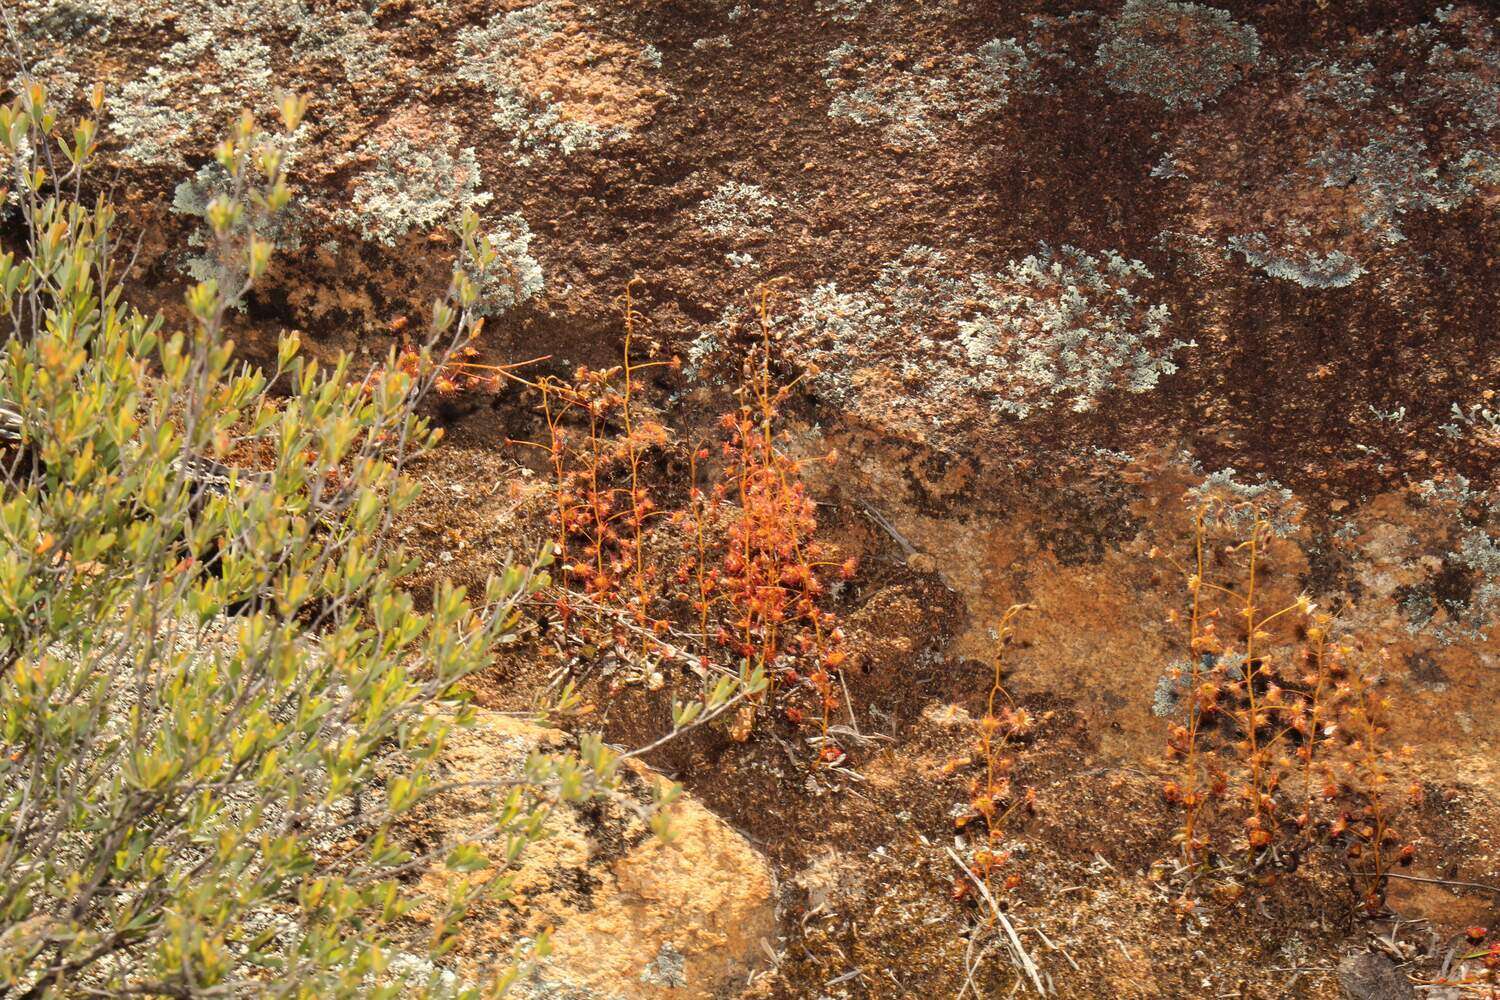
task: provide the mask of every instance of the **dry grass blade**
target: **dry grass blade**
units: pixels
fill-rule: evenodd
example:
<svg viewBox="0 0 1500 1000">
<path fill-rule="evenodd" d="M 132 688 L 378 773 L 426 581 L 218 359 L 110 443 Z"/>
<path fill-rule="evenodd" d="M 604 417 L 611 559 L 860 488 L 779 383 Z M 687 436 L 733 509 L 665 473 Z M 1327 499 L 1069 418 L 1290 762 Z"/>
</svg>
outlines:
<svg viewBox="0 0 1500 1000">
<path fill-rule="evenodd" d="M 1014 964 L 1027 976 L 1041 997 L 1047 995 L 1047 990 L 1043 983 L 1037 966 L 1025 948 L 1005 913 L 1001 910 L 986 886 L 974 874 L 951 847 L 944 850 L 974 886 L 988 905 L 992 915 L 1005 932 L 1008 939 Z"/>
</svg>

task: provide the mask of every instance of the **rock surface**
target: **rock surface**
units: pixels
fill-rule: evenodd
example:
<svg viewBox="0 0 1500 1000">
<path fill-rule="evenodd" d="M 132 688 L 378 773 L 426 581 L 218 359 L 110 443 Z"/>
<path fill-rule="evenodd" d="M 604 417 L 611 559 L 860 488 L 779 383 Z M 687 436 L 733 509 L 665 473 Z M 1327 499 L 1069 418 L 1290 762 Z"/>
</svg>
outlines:
<svg viewBox="0 0 1500 1000">
<path fill-rule="evenodd" d="M 775 883 L 767 861 L 744 838 L 688 796 L 672 806 L 673 838 L 669 844 L 652 836 L 630 805 L 568 810 L 555 821 L 552 834 L 528 850 L 519 866 L 514 899 L 475 914 L 466 924 L 455 952 L 460 976 L 506 956 L 517 937 L 552 928 L 554 952 L 535 978 L 516 984 L 514 996 L 587 1000 L 651 1000 L 736 994 L 765 960 L 764 942 L 776 937 Z M 443 759 L 449 781 L 491 780 L 518 773 L 529 753 L 566 745 L 566 735 L 508 715 L 481 710 L 474 727 L 457 732 Z M 460 835 L 486 820 L 461 793 L 452 793 L 436 803 L 423 820 L 434 832 Z M 440 898 L 446 874 L 435 871 L 423 876 L 422 893 Z"/>
</svg>

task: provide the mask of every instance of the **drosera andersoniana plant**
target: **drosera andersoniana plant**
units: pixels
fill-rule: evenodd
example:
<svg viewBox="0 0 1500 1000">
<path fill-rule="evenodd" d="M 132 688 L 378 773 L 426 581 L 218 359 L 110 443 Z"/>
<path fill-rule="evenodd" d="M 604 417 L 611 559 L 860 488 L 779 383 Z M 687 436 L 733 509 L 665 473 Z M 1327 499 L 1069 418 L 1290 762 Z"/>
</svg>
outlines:
<svg viewBox="0 0 1500 1000">
<path fill-rule="evenodd" d="M 1185 632 L 1185 658 L 1165 674 L 1157 692 L 1157 713 L 1171 718 L 1165 754 L 1169 772 L 1162 794 L 1181 814 L 1176 867 L 1157 870 L 1181 889 L 1175 907 L 1186 917 L 1205 893 L 1229 901 L 1251 888 L 1267 888 L 1310 861 L 1314 851 L 1324 847 L 1341 856 L 1356 906 L 1369 915 L 1381 913 L 1389 873 L 1412 862 L 1416 847 L 1399 834 L 1400 813 L 1422 799 L 1420 784 L 1400 785 L 1399 755 L 1387 744 L 1389 702 L 1380 692 L 1380 676 L 1355 638 L 1338 636 L 1335 621 L 1303 595 L 1281 607 L 1265 608 L 1268 552 L 1277 533 L 1273 517 L 1258 503 L 1227 494 L 1207 499 L 1201 490 L 1195 496 L 1191 554 L 1184 560 L 1153 549 L 1183 575 L 1187 606 L 1170 617 Z"/>
<path fill-rule="evenodd" d="M 769 288 L 758 291 L 752 342 L 748 345 L 733 405 L 719 416 L 717 448 L 703 441 L 685 449 L 644 396 L 646 376 L 682 367 L 644 332 L 645 318 L 637 306 L 638 281 L 629 282 L 620 298 L 624 339 L 621 363 L 606 369 L 579 367 L 568 377 L 526 375 L 527 363 L 484 365 L 467 345 L 439 367 L 438 393 L 496 392 L 505 381 L 519 384 L 533 395 L 546 440 L 512 442 L 545 453 L 550 474 L 552 545 L 559 567 L 558 580 L 542 599 L 570 650 L 585 650 L 583 668 L 605 649 L 629 665 L 612 684 L 642 681 L 655 690 L 682 669 L 700 678 L 764 676 L 766 695 L 741 704 L 731 735 L 746 740 L 757 716 L 777 716 L 798 729 L 817 727 L 805 737 L 819 763 L 837 766 L 847 757 L 837 730 L 837 714 L 845 705 L 841 673 L 848 658 L 843 627 L 829 606 L 831 586 L 854 575 L 858 564 L 821 539 L 817 506 L 804 481 L 809 462 L 835 462 L 837 455 L 793 456 L 781 428 L 781 409 L 801 377 L 779 381 Z M 687 482 L 664 480 L 661 470 L 679 461 L 688 468 Z"/>
<path fill-rule="evenodd" d="M 996 626 L 992 681 L 987 695 L 985 713 L 978 721 L 978 759 L 984 769 L 970 781 L 968 810 L 961 812 L 956 822 L 961 830 L 972 826 L 976 815 L 984 821 L 983 843 L 972 852 L 972 870 L 989 893 L 996 897 L 1021 885 L 1021 876 L 1014 872 L 1007 873 L 1001 888 L 994 885 L 994 879 L 1009 863 L 1012 855 L 1005 848 L 1012 818 L 1018 813 L 1036 811 L 1037 797 L 1033 787 L 1018 787 L 1012 778 L 1016 761 L 1010 750 L 1016 742 L 1033 735 L 1039 720 L 1026 708 L 1016 703 L 1004 685 L 1005 652 L 1015 637 L 1015 623 L 1021 614 L 1035 610 L 1034 605 L 1016 604 L 1007 609 Z M 959 881 L 954 889 L 962 896 L 966 894 L 967 884 Z"/>
<path fill-rule="evenodd" d="M 797 380 L 778 385 L 773 375 L 769 288 L 760 289 L 758 308 L 760 343 L 747 356 L 736 410 L 720 418 L 726 436 L 722 445 L 723 473 L 715 494 L 717 501 L 732 500 L 719 574 L 731 619 L 722 637 L 742 658 L 767 665 L 778 684 L 794 688 L 803 678 L 811 686 L 820 733 L 816 740 L 822 762 L 839 763 L 845 753 L 829 734 L 830 721 L 843 702 L 835 680 L 846 659 L 844 634 L 834 614 L 824 606 L 829 576 L 852 577 L 857 566 L 853 560 L 838 561 L 818 536 L 817 509 L 802 479 L 804 460 L 788 455 L 779 434 L 779 412 Z M 798 723 L 803 710 L 787 705 L 788 718 Z M 822 460 L 837 460 L 832 453 Z"/>
<path fill-rule="evenodd" d="M 958 996 L 981 995 L 974 985 L 974 974 L 986 955 L 997 948 L 1008 953 L 1019 975 L 1025 976 L 1040 995 L 1047 995 L 1040 971 L 1008 917 L 1009 895 L 1024 883 L 1022 874 L 1012 868 L 1013 850 L 1008 844 L 1019 816 L 1037 812 L 1037 796 L 1033 787 L 1017 785 L 1015 747 L 1032 739 L 1038 726 L 1052 716 L 1046 712 L 1039 718 L 1015 701 L 1005 687 L 1006 652 L 1016 636 L 1015 623 L 1023 613 L 1035 610 L 1034 604 L 1015 604 L 1002 614 L 992 633 L 996 645 L 984 713 L 977 722 L 977 746 L 970 752 L 944 765 L 945 775 L 976 766 L 980 771 L 968 781 L 968 801 L 956 805 L 952 813 L 959 835 L 955 847 L 945 851 L 959 870 L 951 892 L 955 902 L 976 904 L 983 918 L 969 927 L 965 959 L 966 981 Z"/>
</svg>

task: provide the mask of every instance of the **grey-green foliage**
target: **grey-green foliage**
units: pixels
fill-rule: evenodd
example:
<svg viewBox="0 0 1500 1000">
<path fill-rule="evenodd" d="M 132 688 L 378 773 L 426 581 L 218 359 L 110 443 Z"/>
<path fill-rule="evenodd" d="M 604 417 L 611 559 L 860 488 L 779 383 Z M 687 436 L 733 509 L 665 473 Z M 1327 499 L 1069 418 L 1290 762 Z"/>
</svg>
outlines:
<svg viewBox="0 0 1500 1000">
<path fill-rule="evenodd" d="M 386 529 L 416 493 L 402 466 L 438 436 L 414 410 L 445 350 L 472 333 L 477 289 L 462 269 L 433 311 L 431 341 L 415 374 L 394 363 L 360 378 L 345 357 L 327 368 L 300 356 L 295 338 L 283 339 L 272 373 L 237 364 L 222 329 L 229 304 L 264 274 L 270 250 L 260 224 L 286 208 L 285 156 L 245 115 L 215 154 L 228 182 L 202 211 L 236 288 L 204 280 L 187 291 L 190 329 L 174 333 L 125 304 L 115 255 L 114 212 L 107 201 L 82 198 L 98 132 L 91 120 L 66 133 L 37 85 L 0 110 L 0 143 L 25 165 L 13 176 L 27 231 L 21 250 L 0 255 L 0 316 L 11 325 L 0 358 L 0 391 L 11 414 L 0 481 L 0 998 L 126 995 L 340 997 L 479 995 L 425 961 L 392 963 L 390 943 L 414 901 L 400 877 L 436 863 L 450 868 L 447 897 L 432 901 L 427 956 L 441 959 L 471 903 L 507 891 L 507 868 L 560 804 L 609 792 L 619 758 L 593 738 L 576 754 L 535 755 L 518 781 L 484 783 L 465 792 L 493 812 L 486 836 L 412 856 L 399 837 L 401 817 L 443 788 L 432 764 L 467 711 L 457 681 L 490 663 L 497 645 L 512 638 L 519 603 L 546 580 L 539 568 L 507 570 L 472 608 L 460 589 L 439 585 L 425 614 L 398 585 L 409 560 Z M 494 256 L 471 213 L 462 227 L 467 259 L 488 267 Z M 301 119 L 301 102 L 288 97 L 282 111 L 290 133 Z M 230 467 L 235 454 L 259 455 L 252 472 Z M 715 690 L 709 716 L 738 697 Z M 435 970 L 421 982 L 401 981 L 409 968 Z M 486 990 L 501 990 L 511 974 L 500 967 Z"/>
</svg>

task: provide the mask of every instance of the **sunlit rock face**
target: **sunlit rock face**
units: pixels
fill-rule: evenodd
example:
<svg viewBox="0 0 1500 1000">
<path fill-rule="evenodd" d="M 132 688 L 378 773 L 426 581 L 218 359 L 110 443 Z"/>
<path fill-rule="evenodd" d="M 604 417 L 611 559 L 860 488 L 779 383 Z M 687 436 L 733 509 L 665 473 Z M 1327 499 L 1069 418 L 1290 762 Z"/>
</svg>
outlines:
<svg viewBox="0 0 1500 1000">
<path fill-rule="evenodd" d="M 826 520 L 867 567 L 838 597 L 861 668 L 847 670 L 859 727 L 876 738 L 858 796 L 812 793 L 775 740 L 696 749 L 676 762 L 696 797 L 756 841 L 694 813 L 699 844 L 669 858 L 640 847 L 604 859 L 584 826 L 572 825 L 553 870 L 598 878 L 593 894 L 537 892 L 527 916 L 578 932 L 557 981 L 606 995 L 687 996 L 708 982 L 728 993 L 781 960 L 763 996 L 859 995 L 858 967 L 892 995 L 954 996 L 965 986 L 964 902 L 953 901 L 953 805 L 967 808 L 974 721 L 983 715 L 999 615 L 1016 602 L 1038 603 L 1013 679 L 1018 699 L 1053 718 L 1031 751 L 1048 786 L 1024 849 L 1028 914 L 1084 968 L 1044 954 L 1062 996 L 1194 996 L 1266 986 L 1264 968 L 1334 968 L 1348 914 L 1279 897 L 1271 912 L 1306 935 L 1269 934 L 1250 901 L 1216 910 L 1196 959 L 1141 858 L 1171 854 L 1171 820 L 1157 781 L 1165 726 L 1181 708 L 1178 580 L 1150 551 L 1190 552 L 1192 502 L 1210 493 L 1275 509 L 1267 603 L 1308 597 L 1361 636 L 1397 705 L 1392 741 L 1413 745 L 1412 777 L 1430 789 L 1416 874 L 1500 881 L 1497 618 L 1500 614 L 1500 280 L 1500 28 L 1490 3 L 1416 0 L 1345 3 L 1110 0 L 1059 13 L 1024 4 L 818 0 L 774 5 L 735 0 L 394 0 L 382 3 L 24 0 L 12 6 L 32 71 L 79 108 L 96 77 L 106 84 L 105 136 L 141 261 L 131 280 L 143 304 L 177 310 L 185 279 L 213 275 L 202 215 L 219 185 L 210 146 L 243 105 L 266 117 L 283 86 L 313 98 L 290 162 L 297 208 L 278 222 L 274 270 L 231 320 L 246 351 L 295 326 L 313 351 L 376 357 L 413 336 L 452 273 L 459 213 L 475 209 L 496 253 L 480 280 L 481 360 L 559 374 L 620 363 L 623 289 L 632 278 L 638 349 L 667 359 L 641 391 L 681 442 L 713 442 L 751 346 L 769 340 L 790 393 L 783 410 Z M 453 404 L 446 448 L 420 468 L 429 488 L 408 528 L 424 562 L 413 586 L 457 578 L 476 592 L 506 554 L 547 536 L 546 468 L 523 457 L 546 428 L 515 383 Z M 1409 884 L 1392 895 L 1450 933 L 1491 917 L 1484 897 Z M 504 727 L 496 722 L 460 751 L 485 768 Z M 492 695 L 524 708 L 535 691 L 508 675 Z M 1012 989 L 1012 968 L 995 962 L 985 996 Z M 499 941 L 499 930 L 465 941 L 465 962 Z M 599 713 L 619 728 L 651 713 Z M 621 930 L 638 915 L 653 929 L 637 938 Z M 681 483 L 681 453 L 660 461 Z"/>
</svg>

